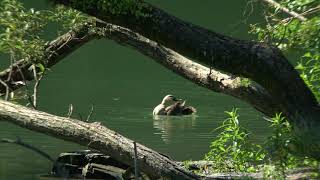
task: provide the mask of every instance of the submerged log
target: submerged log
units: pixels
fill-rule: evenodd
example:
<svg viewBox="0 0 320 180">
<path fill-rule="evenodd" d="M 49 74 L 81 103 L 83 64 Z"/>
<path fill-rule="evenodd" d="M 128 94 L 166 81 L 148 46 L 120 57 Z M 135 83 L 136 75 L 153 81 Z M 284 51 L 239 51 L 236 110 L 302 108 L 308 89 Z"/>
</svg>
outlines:
<svg viewBox="0 0 320 180">
<path fill-rule="evenodd" d="M 108 179 L 112 180 L 121 179 L 129 179 L 131 176 L 124 177 L 129 166 L 117 161 L 111 157 L 107 155 L 101 153 L 88 150 L 83 150 L 81 151 L 69 152 L 65 153 L 61 153 L 57 159 L 54 163 L 50 176 L 53 177 L 71 178 L 75 178 L 84 179 L 82 178 L 91 179 Z"/>
</svg>

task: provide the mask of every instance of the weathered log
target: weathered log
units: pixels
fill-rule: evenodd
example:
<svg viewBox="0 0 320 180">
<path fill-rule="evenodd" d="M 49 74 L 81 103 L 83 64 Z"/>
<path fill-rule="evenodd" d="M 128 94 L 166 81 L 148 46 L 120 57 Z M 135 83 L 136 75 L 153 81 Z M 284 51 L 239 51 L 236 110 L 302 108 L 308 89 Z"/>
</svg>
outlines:
<svg viewBox="0 0 320 180">
<path fill-rule="evenodd" d="M 88 147 L 109 155 L 115 159 L 132 167 L 134 160 L 133 141 L 120 135 L 120 134 L 109 129 L 97 122 L 89 123 L 84 122 L 74 119 L 63 117 L 61 117 L 24 107 L 24 106 L 14 104 L 6 101 L 0 100 L 0 117 L 2 121 L 4 120 L 18 125 L 24 128 L 43 133 L 65 140 L 74 142 Z M 153 179 L 156 179 L 162 177 L 170 179 L 198 179 L 201 177 L 184 169 L 166 156 L 164 156 L 157 152 L 138 143 L 137 142 L 138 156 L 138 161 L 140 169 Z"/>
</svg>

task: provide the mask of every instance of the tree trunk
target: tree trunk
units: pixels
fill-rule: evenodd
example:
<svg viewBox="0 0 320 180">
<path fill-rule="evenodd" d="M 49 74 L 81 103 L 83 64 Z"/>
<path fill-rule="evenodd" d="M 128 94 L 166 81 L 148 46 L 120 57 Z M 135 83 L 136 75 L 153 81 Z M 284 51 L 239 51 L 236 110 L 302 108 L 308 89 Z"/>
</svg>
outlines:
<svg viewBox="0 0 320 180">
<path fill-rule="evenodd" d="M 310 89 L 308 88 L 297 72 L 284 56 L 279 49 L 267 44 L 236 39 L 222 35 L 184 21 L 177 18 L 143 1 L 119 1 L 121 2 L 95 0 L 89 1 L 81 0 L 77 1 L 69 0 L 50 0 L 56 3 L 64 4 L 105 21 L 113 23 L 130 29 L 175 51 L 183 55 L 197 60 L 207 65 L 232 74 L 249 78 L 261 85 L 267 91 L 280 107 L 281 111 L 288 119 L 292 124 L 298 136 L 303 139 L 303 143 L 306 151 L 313 149 L 311 155 L 319 157 L 318 152 L 320 148 L 320 133 L 317 132 L 320 127 L 320 109 L 317 101 Z"/>
<path fill-rule="evenodd" d="M 50 135 L 64 140 L 71 141 L 90 148 L 94 149 L 111 156 L 115 159 L 128 165 L 133 167 L 134 161 L 134 154 L 133 141 L 127 138 L 126 138 L 102 125 L 98 122 L 88 123 L 74 119 L 62 117 L 31 109 L 5 101 L 0 100 L 0 117 L 2 121 L 4 120 L 18 125 L 24 128 Z M 146 173 L 152 179 L 157 179 L 161 177 L 171 179 L 198 179 L 201 177 L 184 169 L 173 161 L 157 152 L 140 144 L 137 143 L 138 159 L 140 170 Z"/>
</svg>

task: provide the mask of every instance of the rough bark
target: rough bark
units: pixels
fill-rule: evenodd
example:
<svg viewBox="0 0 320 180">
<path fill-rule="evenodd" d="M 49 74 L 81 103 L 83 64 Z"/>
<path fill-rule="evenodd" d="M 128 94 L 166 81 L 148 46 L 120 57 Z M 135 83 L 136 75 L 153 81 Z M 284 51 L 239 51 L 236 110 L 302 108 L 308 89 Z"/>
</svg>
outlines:
<svg viewBox="0 0 320 180">
<path fill-rule="evenodd" d="M 23 106 L 14 104 L 6 101 L 0 100 L 0 117 L 2 121 L 4 120 L 34 131 L 43 133 L 65 140 L 74 142 L 88 147 L 109 155 L 115 159 L 128 165 L 133 167 L 134 159 L 133 141 L 127 138 L 126 138 L 102 125 L 98 122 L 90 123 L 83 122 L 78 120 L 64 117 L 61 117 L 35 110 L 30 109 Z M 200 177 L 184 169 L 173 161 L 157 152 L 140 144 L 137 143 L 138 155 L 138 161 L 140 169 L 153 179 L 156 179 L 162 177 L 170 179 L 199 179 Z"/>
<path fill-rule="evenodd" d="M 232 74 L 249 78 L 261 85 L 276 101 L 283 113 L 293 125 L 298 136 L 304 139 L 305 147 L 312 146 L 313 151 L 317 150 L 311 154 L 316 155 L 320 147 L 320 133 L 317 132 L 320 127 L 320 109 L 316 99 L 311 91 L 300 77 L 298 73 L 281 52 L 279 49 L 267 44 L 236 39 L 213 32 L 209 30 L 192 24 L 179 19 L 143 1 L 134 1 L 136 10 L 119 9 L 119 12 L 115 13 L 112 8 L 112 2 L 96 0 L 87 1 L 83 0 L 78 1 L 68 0 L 52 0 L 53 2 L 66 5 L 103 20 L 111 23 L 126 27 L 175 51 L 183 55 L 199 61 L 207 65 Z M 120 3 L 124 5 L 125 1 Z M 137 11 L 142 14 L 136 14 Z M 306 151 L 309 151 L 307 147 Z"/>
</svg>

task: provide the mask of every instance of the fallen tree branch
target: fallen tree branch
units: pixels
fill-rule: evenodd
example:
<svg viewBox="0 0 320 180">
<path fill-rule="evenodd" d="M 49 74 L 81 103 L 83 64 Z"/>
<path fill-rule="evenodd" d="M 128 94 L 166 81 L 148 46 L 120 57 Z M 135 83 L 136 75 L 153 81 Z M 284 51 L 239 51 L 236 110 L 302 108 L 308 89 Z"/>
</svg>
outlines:
<svg viewBox="0 0 320 180">
<path fill-rule="evenodd" d="M 74 142 L 88 147 L 109 155 L 115 159 L 130 166 L 134 166 L 134 148 L 132 140 L 128 139 L 109 129 L 97 122 L 89 123 L 65 117 L 61 117 L 24 107 L 24 106 L 14 104 L 6 101 L 0 100 L 0 113 L 1 121 L 4 120 L 18 125 L 24 128 L 43 133 L 65 140 Z M 172 179 L 198 179 L 201 177 L 184 169 L 173 161 L 157 152 L 142 145 L 137 143 L 137 148 L 139 152 L 137 160 L 139 164 L 140 169 L 153 179 L 162 177 Z"/>
</svg>

